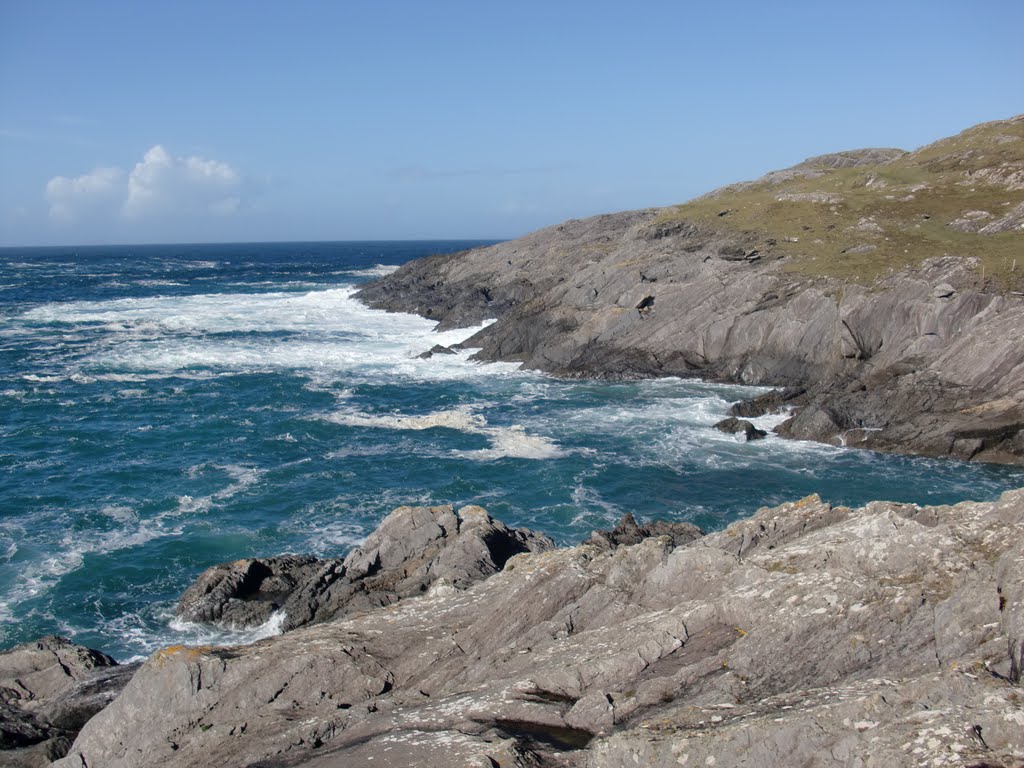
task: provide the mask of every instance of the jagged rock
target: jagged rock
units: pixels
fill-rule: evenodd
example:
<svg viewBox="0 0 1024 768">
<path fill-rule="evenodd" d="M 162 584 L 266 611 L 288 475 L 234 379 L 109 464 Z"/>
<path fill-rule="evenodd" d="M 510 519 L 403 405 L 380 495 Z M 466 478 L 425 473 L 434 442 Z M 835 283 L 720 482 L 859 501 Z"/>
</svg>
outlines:
<svg viewBox="0 0 1024 768">
<path fill-rule="evenodd" d="M 704 535 L 700 528 L 690 523 L 658 520 L 639 525 L 631 513 L 627 513 L 611 530 L 595 530 L 585 542 L 608 550 L 613 550 L 621 546 L 636 544 L 647 538 L 656 537 L 667 537 L 673 546 L 681 546 L 697 539 Z"/>
<path fill-rule="evenodd" d="M 87 724 L 58 768 L 123 768 L 278 765 L 317 768 L 370 764 L 392 766 L 504 765 L 572 767 L 714 765 L 910 764 L 1017 765 L 1024 757 L 1024 705 L 1017 682 L 1024 615 L 1024 491 L 1012 491 L 995 501 L 930 507 L 876 501 L 858 510 L 829 505 L 816 496 L 757 512 L 753 517 L 679 546 L 663 535 L 605 547 L 596 544 L 517 555 L 492 577 L 461 591 L 444 582 L 385 607 L 352 613 L 243 648 L 167 648 L 147 661 L 116 700 Z M 369 567 L 401 560 L 431 537 L 414 525 L 404 545 L 382 536 L 357 559 Z"/>
<path fill-rule="evenodd" d="M 237 628 L 257 626 L 266 622 L 274 611 L 281 609 L 289 596 L 310 580 L 318 577 L 325 578 L 340 572 L 341 560 L 320 560 L 312 556 L 285 555 L 280 557 L 247 559 L 221 564 L 208 569 L 188 588 L 179 601 L 177 612 L 178 618 L 194 622 L 214 622 Z"/>
<path fill-rule="evenodd" d="M 126 684 L 139 665 L 119 665 L 106 654 L 74 644 L 64 638 L 48 636 L 36 641 L 19 645 L 0 654 L 0 764 L 13 766 L 43 766 L 65 754 L 75 736 L 86 721 L 112 701 Z"/>
<path fill-rule="evenodd" d="M 730 434 L 738 434 L 742 433 L 747 441 L 757 440 L 762 439 L 767 436 L 767 432 L 758 428 L 750 422 L 733 417 L 729 417 L 716 423 L 714 427 L 720 431 Z"/>
<path fill-rule="evenodd" d="M 956 294 L 955 288 L 947 283 L 942 283 L 934 288 L 932 295 L 936 298 L 949 298 Z"/>
<path fill-rule="evenodd" d="M 443 345 L 438 344 L 435 345 L 429 350 L 422 353 L 418 356 L 421 359 L 428 359 L 438 354 L 451 355 L 457 354 L 456 350 Z"/>
<path fill-rule="evenodd" d="M 275 611 L 283 611 L 282 629 L 289 630 L 311 623 L 327 620 L 348 612 L 387 605 L 403 597 L 423 593 L 438 579 L 462 589 L 501 570 L 508 558 L 525 551 L 543 551 L 554 546 L 550 538 L 525 529 L 512 529 L 490 517 L 482 508 L 470 505 L 457 510 L 450 505 L 434 507 L 400 507 L 389 514 L 369 537 L 343 560 L 291 555 L 264 559 L 248 559 L 214 566 L 206 570 L 184 593 L 177 608 L 178 616 L 189 621 L 214 622 L 235 627 L 257 626 L 268 620 Z"/>
</svg>

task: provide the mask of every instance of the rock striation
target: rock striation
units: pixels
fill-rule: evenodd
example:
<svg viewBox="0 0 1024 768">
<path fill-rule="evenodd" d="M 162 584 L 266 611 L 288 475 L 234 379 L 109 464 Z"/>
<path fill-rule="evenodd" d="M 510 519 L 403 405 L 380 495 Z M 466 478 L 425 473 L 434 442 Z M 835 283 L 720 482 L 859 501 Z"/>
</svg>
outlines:
<svg viewBox="0 0 1024 768">
<path fill-rule="evenodd" d="M 819 157 L 756 181 L 731 186 L 679 207 L 634 211 L 569 221 L 496 246 L 415 260 L 358 293 L 372 307 L 420 314 L 437 320 L 443 329 L 496 321 L 465 342 L 482 360 L 508 360 L 565 377 L 630 378 L 673 375 L 803 390 L 794 415 L 779 431 L 785 436 L 875 449 L 998 462 L 1024 462 L 1024 291 L 1024 231 L 1018 226 L 1024 193 L 1018 177 L 1024 165 L 1024 118 L 982 125 L 913 152 L 867 150 Z M 948 226 L 956 216 L 992 208 L 992 224 L 973 232 Z"/>
<path fill-rule="evenodd" d="M 998 501 L 927 507 L 876 501 L 860 509 L 831 506 L 814 496 L 758 512 L 718 533 L 641 525 L 630 519 L 576 547 L 516 553 L 499 572 L 462 590 L 440 571 L 425 590 L 377 607 L 351 611 L 245 647 L 167 648 L 146 661 L 116 700 L 87 723 L 59 768 L 178 766 L 339 768 L 343 766 L 470 766 L 887 765 L 1019 766 L 1024 759 L 1024 698 L 1020 684 L 1024 654 L 1024 490 L 1005 493 Z M 367 542 L 353 563 L 390 563 L 392 548 L 418 547 L 423 532 L 409 528 L 408 545 L 383 536 Z"/>
</svg>

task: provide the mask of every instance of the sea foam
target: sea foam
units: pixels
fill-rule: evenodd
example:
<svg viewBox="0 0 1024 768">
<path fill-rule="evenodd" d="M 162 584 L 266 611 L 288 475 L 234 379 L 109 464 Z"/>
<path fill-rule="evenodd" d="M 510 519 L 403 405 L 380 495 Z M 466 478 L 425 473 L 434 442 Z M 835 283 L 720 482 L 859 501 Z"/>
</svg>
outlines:
<svg viewBox="0 0 1024 768">
<path fill-rule="evenodd" d="M 486 449 L 467 451 L 453 451 L 452 455 L 478 460 L 491 460 L 503 458 L 548 459 L 562 455 L 562 451 L 554 441 L 544 436 L 527 434 L 523 425 L 497 426 L 489 425 L 485 417 L 468 406 L 460 406 L 452 409 L 436 411 L 421 415 L 380 415 L 351 411 L 336 412 L 320 417 L 326 421 L 347 426 L 402 430 L 422 430 L 436 428 L 452 429 L 469 434 L 477 434 L 487 437 L 491 445 Z"/>
</svg>

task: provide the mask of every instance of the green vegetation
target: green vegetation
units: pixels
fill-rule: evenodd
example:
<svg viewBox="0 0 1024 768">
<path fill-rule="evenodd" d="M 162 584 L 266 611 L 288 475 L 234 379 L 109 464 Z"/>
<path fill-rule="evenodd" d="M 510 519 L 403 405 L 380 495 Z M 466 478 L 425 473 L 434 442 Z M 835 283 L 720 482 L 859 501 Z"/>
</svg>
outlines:
<svg viewBox="0 0 1024 768">
<path fill-rule="evenodd" d="M 1024 232 L 1018 230 L 983 235 L 974 231 L 1005 216 L 1024 201 L 1024 118 L 978 125 L 962 133 L 882 163 L 835 169 L 827 168 L 830 155 L 796 167 L 792 173 L 771 175 L 755 182 L 737 185 L 662 212 L 660 222 L 685 219 L 756 234 L 774 241 L 773 252 L 787 257 L 784 269 L 802 274 L 840 277 L 869 284 L 890 273 L 918 264 L 926 258 L 942 255 L 977 258 L 977 275 L 999 289 L 1018 288 L 1024 284 Z M 949 225 L 961 219 L 960 229 Z"/>
</svg>

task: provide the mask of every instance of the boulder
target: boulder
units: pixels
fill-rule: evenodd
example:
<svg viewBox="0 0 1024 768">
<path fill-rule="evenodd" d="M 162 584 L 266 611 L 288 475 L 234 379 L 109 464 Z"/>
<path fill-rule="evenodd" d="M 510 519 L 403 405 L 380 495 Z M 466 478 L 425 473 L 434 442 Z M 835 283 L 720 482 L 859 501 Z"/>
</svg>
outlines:
<svg viewBox="0 0 1024 768">
<path fill-rule="evenodd" d="M 428 359 L 438 354 L 449 355 L 457 354 L 456 349 L 438 344 L 417 356 L 421 359 Z"/>
<path fill-rule="evenodd" d="M 767 436 L 767 432 L 758 428 L 749 421 L 738 419 L 734 417 L 730 417 L 716 423 L 714 427 L 720 431 L 730 434 L 744 434 L 745 440 L 749 441 L 762 439 Z"/>
</svg>

